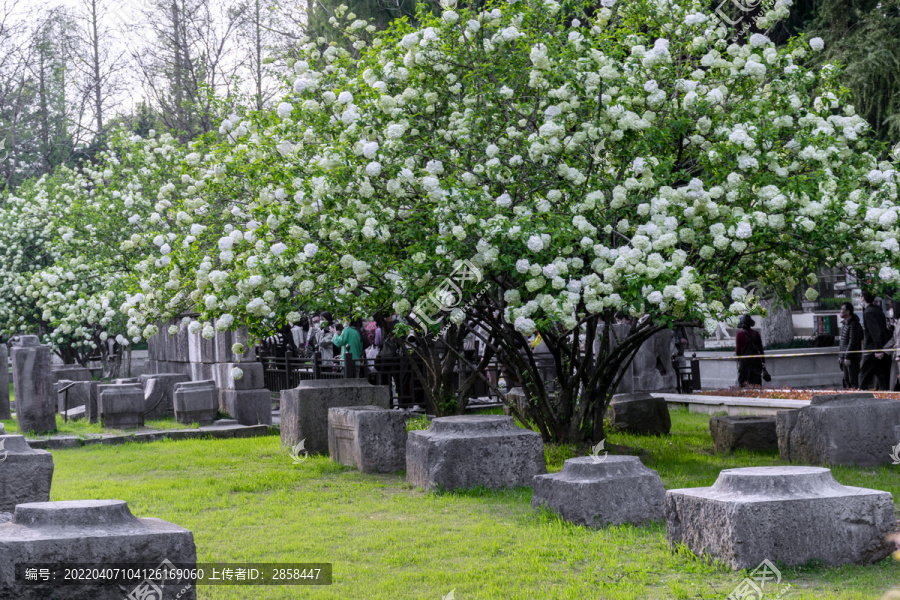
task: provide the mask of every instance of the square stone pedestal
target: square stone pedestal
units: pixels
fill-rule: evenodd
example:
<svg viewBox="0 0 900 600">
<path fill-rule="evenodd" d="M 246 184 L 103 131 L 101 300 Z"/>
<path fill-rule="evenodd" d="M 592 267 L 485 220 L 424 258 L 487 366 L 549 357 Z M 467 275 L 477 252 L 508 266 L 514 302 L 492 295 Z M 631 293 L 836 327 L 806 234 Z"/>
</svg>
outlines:
<svg viewBox="0 0 900 600">
<path fill-rule="evenodd" d="M 98 402 L 98 409 L 103 427 L 119 429 L 141 427 L 144 423 L 144 414 L 145 402 L 144 393 L 140 384 L 136 383 L 128 384 L 107 384 L 98 386 L 99 397 Z"/>
<path fill-rule="evenodd" d="M 630 433 L 641 435 L 667 435 L 672 427 L 667 403 L 664 398 L 658 398 L 646 393 L 634 393 L 630 394 L 618 394 L 613 397 L 608 408 L 608 414 L 612 427 Z"/>
<path fill-rule="evenodd" d="M 281 434 L 282 446 L 293 446 L 305 439 L 305 449 L 310 453 L 323 453 L 328 451 L 328 409 L 335 407 L 364 406 L 370 405 L 388 409 L 390 405 L 390 391 L 388 386 L 377 386 L 369 384 L 365 379 L 337 379 L 325 380 L 302 381 L 297 388 L 281 391 Z"/>
<path fill-rule="evenodd" d="M 892 494 L 883 491 L 843 486 L 835 481 L 829 469 L 818 467 L 757 467 L 723 470 L 712 487 L 669 490 L 666 495 L 666 521 L 669 544 L 673 549 L 683 542 L 696 556 L 716 558 L 736 570 L 756 568 L 765 559 L 794 567 L 816 559 L 828 565 L 873 563 L 886 557 L 894 548 L 885 538 L 895 525 Z"/>
<path fill-rule="evenodd" d="M 186 424 L 199 423 L 204 425 L 212 423 L 217 415 L 218 409 L 218 396 L 214 381 L 185 382 L 176 383 L 174 390 L 174 410 L 176 421 Z"/>
<path fill-rule="evenodd" d="M 893 427 L 900 422 L 900 402 L 889 398 L 876 397 L 872 394 L 861 393 L 814 396 L 811 400 L 810 405 L 800 409 L 777 412 L 776 423 L 779 450 L 782 459 L 803 464 L 824 464 L 850 466 L 872 466 L 893 463 L 892 450 L 895 443 Z"/>
<path fill-rule="evenodd" d="M 219 407 L 221 411 L 227 413 L 242 425 L 272 424 L 272 394 L 267 388 L 249 390 L 219 389 Z"/>
<path fill-rule="evenodd" d="M 403 413 L 376 406 L 332 407 L 328 412 L 328 440 L 329 452 L 332 460 L 358 469 L 363 472 L 375 472 L 388 473 L 404 470 L 406 462 L 406 442 L 407 434 Z"/>
<path fill-rule="evenodd" d="M 160 600 L 196 600 L 196 587 L 153 581 L 124 586 L 114 585 L 60 585 L 56 583 L 25 585 L 15 580 L 15 564 L 35 564 L 88 563 L 96 566 L 131 563 L 159 565 L 166 560 L 181 567 L 196 565 L 196 552 L 192 532 L 181 527 L 155 518 L 135 518 L 130 512 L 126 502 L 118 500 L 86 500 L 18 504 L 11 522 L 0 524 L 0 598 L 20 600 L 43 600 L 51 598 L 70 600 L 130 600 L 134 598 Z M 152 589 L 158 590 L 156 594 L 147 594 Z"/>
<path fill-rule="evenodd" d="M 664 517 L 665 489 L 657 472 L 644 466 L 637 456 L 574 457 L 565 461 L 563 469 L 558 473 L 536 476 L 533 480 L 532 507 L 537 508 L 542 505 L 558 513 L 566 521 L 591 527 L 597 527 L 608 524 L 617 525 L 624 523 L 640 524 L 653 521 L 662 521 Z"/>
<path fill-rule="evenodd" d="M 44 502 L 49 500 L 54 466 L 52 455 L 48 451 L 32 449 L 22 435 L 1 435 L 0 440 L 0 471 L 0 512 L 12 512 L 17 504 L 33 502 Z"/>
<path fill-rule="evenodd" d="M 732 452 L 739 449 L 744 449 L 754 451 L 763 451 L 774 450 L 778 448 L 778 444 L 776 428 L 776 417 L 772 416 L 742 416 L 712 417 L 709 423 L 710 433 L 713 439 L 716 452 Z"/>
<path fill-rule="evenodd" d="M 530 486 L 534 476 L 546 473 L 543 441 L 538 433 L 516 427 L 513 417 L 488 415 L 442 417 L 434 419 L 429 429 L 409 432 L 407 443 L 407 481 L 428 491 L 439 486 L 447 490 L 464 489 L 481 486 L 493 489 Z"/>
</svg>

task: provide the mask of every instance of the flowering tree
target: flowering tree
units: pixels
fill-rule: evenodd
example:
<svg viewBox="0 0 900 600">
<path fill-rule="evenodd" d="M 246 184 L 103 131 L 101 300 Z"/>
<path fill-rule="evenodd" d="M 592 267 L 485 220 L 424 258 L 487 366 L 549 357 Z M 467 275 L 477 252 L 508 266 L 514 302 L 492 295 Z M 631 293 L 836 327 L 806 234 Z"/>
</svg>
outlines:
<svg viewBox="0 0 900 600">
<path fill-rule="evenodd" d="M 172 148 L 153 142 L 165 152 L 144 151 L 122 133 L 110 137 L 108 149 L 99 155 L 97 164 L 88 164 L 79 170 L 63 168 L 17 192 L 22 198 L 9 198 L 0 228 L 0 233 L 30 240 L 28 258 L 3 263 L 17 270 L 6 280 L 13 283 L 3 289 L 3 303 L 11 308 L 6 325 L 7 333 L 34 331 L 42 334 L 64 361 L 85 364 L 90 356 L 100 354 L 106 376 L 116 376 L 122 350 L 135 340 L 125 337 L 127 319 L 119 310 L 133 281 L 130 276 L 135 262 L 146 255 L 148 218 L 158 194 L 160 170 L 169 173 Z M 8 252 L 16 251 L 16 245 L 4 245 Z M 143 194 L 146 187 L 151 189 L 149 199 Z M 183 152 L 177 156 L 179 162 L 185 157 Z M 31 320 L 21 317 L 32 314 Z"/>
<path fill-rule="evenodd" d="M 135 287 L 122 308 L 132 340 L 156 334 L 156 322 L 195 308 L 204 334 L 245 324 L 260 333 L 273 321 L 295 319 L 302 308 L 326 308 L 340 314 L 367 314 L 388 304 L 401 316 L 444 287 L 443 279 L 468 260 L 490 286 L 477 302 L 448 316 L 453 323 L 473 325 L 527 392 L 528 414 L 548 440 L 599 440 L 609 395 L 640 343 L 655 331 L 681 321 L 708 323 L 761 308 L 741 284 L 758 280 L 787 295 L 816 263 L 852 266 L 891 284 L 900 279 L 890 255 L 897 250 L 896 170 L 879 160 L 864 121 L 855 114 L 837 68 L 809 69 L 806 57 L 822 48 L 821 40 L 796 39 L 779 49 L 758 33 L 741 46 L 697 2 L 604 2 L 602 7 L 549 1 L 495 4 L 477 13 L 445 3 L 443 15 L 421 14 L 417 27 L 400 21 L 386 32 L 370 34 L 362 20 L 342 19 L 356 53 L 308 40 L 288 66 L 286 96 L 274 111 L 235 114 L 220 125 L 220 141 L 192 150 L 144 139 L 134 153 L 173 157 L 153 185 L 157 200 L 140 241 L 152 251 L 134 264 Z M 526 339 L 539 331 L 551 352 L 556 391 L 550 394 Z M 617 346 L 609 340 L 615 310 L 645 316 Z M 446 377 L 459 363 L 451 360 L 432 370 L 434 378 Z M 434 349 L 424 327 L 415 327 L 421 347 Z M 781 2 L 765 18 L 772 21 L 787 15 Z M 443 384 L 434 385 L 435 398 L 452 395 Z M 447 351 L 457 356 L 459 336 Z"/>
</svg>

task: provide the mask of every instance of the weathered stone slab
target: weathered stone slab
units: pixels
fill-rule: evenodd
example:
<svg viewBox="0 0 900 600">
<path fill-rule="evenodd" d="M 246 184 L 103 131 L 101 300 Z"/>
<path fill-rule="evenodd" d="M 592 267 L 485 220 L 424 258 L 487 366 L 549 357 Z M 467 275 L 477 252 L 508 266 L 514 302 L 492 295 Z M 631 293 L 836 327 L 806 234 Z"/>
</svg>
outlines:
<svg viewBox="0 0 900 600">
<path fill-rule="evenodd" d="M 19 430 L 23 432 L 32 431 L 42 432 L 56 430 L 56 414 L 57 400 L 53 388 L 50 346 L 41 345 L 37 336 L 24 335 L 19 338 L 19 345 L 12 347 L 12 362 L 17 421 Z"/>
<path fill-rule="evenodd" d="M 249 362 L 245 363 L 221 363 L 213 365 L 213 370 L 214 380 L 218 388 L 223 389 L 233 389 L 244 390 L 261 389 L 265 388 L 264 371 L 262 363 L 258 362 Z M 232 375 L 233 368 L 239 368 L 242 372 L 241 379 L 235 380 Z"/>
<path fill-rule="evenodd" d="M 191 362 L 189 365 L 189 373 L 192 381 L 199 381 L 214 380 L 215 364 L 211 363 Z"/>
<path fill-rule="evenodd" d="M 54 367 L 52 372 L 53 382 L 57 383 L 62 380 L 77 381 L 92 381 L 93 377 L 90 370 L 80 365 L 67 364 Z"/>
<path fill-rule="evenodd" d="M 666 495 L 666 519 L 669 545 L 674 548 L 683 543 L 697 556 L 707 556 L 725 563 L 736 570 L 755 568 L 765 559 L 795 567 L 816 559 L 828 565 L 873 563 L 886 557 L 894 548 L 884 538 L 895 526 L 892 495 L 882 491 L 844 486 L 836 482 L 828 468 L 792 466 L 788 467 L 758 467 L 722 470 L 713 487 L 669 490 Z"/>
<path fill-rule="evenodd" d="M 709 425 L 715 448 L 717 452 L 732 452 L 738 449 L 745 449 L 753 451 L 765 451 L 777 449 L 778 445 L 775 416 L 727 416 L 729 417 L 711 417 Z"/>
<path fill-rule="evenodd" d="M 17 504 L 29 502 L 48 502 L 54 468 L 52 455 L 48 451 L 32 449 L 22 435 L 1 435 L 0 440 L 0 489 L 0 512 L 12 512 Z"/>
<path fill-rule="evenodd" d="M 189 359 L 191 363 L 216 363 L 216 349 L 215 338 L 209 339 L 204 338 L 200 332 L 194 334 L 188 333 Z"/>
<path fill-rule="evenodd" d="M 534 476 L 533 483 L 532 507 L 545 506 L 561 515 L 564 520 L 581 525 L 597 527 L 607 524 L 618 525 L 624 523 L 639 524 L 654 521 L 662 521 L 664 517 L 665 488 L 657 472 L 644 466 L 637 456 L 605 456 L 600 459 L 590 456 L 568 459 L 559 473 Z"/>
<path fill-rule="evenodd" d="M 249 343 L 249 334 L 246 327 L 242 327 L 234 331 L 217 331 L 215 341 L 215 348 L 216 362 L 221 363 L 244 363 L 255 362 L 256 358 L 253 349 Z M 241 354 L 237 354 L 233 352 L 233 346 L 237 343 L 242 343 L 244 352 Z"/>
<path fill-rule="evenodd" d="M 99 382 L 93 381 L 89 382 L 74 382 L 74 385 L 69 390 L 69 396 L 70 400 L 73 398 L 84 399 L 84 415 L 87 420 L 92 423 L 98 422 L 99 418 L 99 409 L 98 405 L 99 397 Z"/>
<path fill-rule="evenodd" d="M 390 391 L 388 386 L 373 386 L 364 379 L 335 379 L 325 380 L 302 381 L 297 388 L 281 391 L 281 433 L 282 445 L 293 447 L 301 440 L 305 440 L 305 449 L 311 453 L 325 453 L 328 449 L 328 408 L 373 405 L 390 409 Z M 223 394 L 234 393 L 226 390 Z"/>
<path fill-rule="evenodd" d="M 159 333 L 147 339 L 148 349 L 147 357 L 148 361 L 156 361 L 164 359 L 164 344 L 163 337 L 169 333 L 167 333 L 168 323 L 164 324 L 157 322 Z"/>
<path fill-rule="evenodd" d="M 126 502 L 118 500 L 85 500 L 81 501 L 45 502 L 21 504 L 16 507 L 12 521 L 0 526 L 0 597 L 21 600 L 41 600 L 49 598 L 64 598 L 68 600 L 118 600 L 136 598 L 160 600 L 196 600 L 196 586 L 155 581 L 160 593 L 148 593 L 149 583 L 129 584 L 123 588 L 118 585 L 95 585 L 61 586 L 57 583 L 23 585 L 15 580 L 15 563 L 89 563 L 99 565 L 131 563 L 161 564 L 166 560 L 179 566 L 192 566 L 196 564 L 196 551 L 192 532 L 181 527 L 155 518 L 135 518 L 130 512 Z"/>
<path fill-rule="evenodd" d="M 533 476 L 546 473 L 543 441 L 538 433 L 516 427 L 513 417 L 494 415 L 474 415 L 435 418 L 429 429 L 409 432 L 407 443 L 407 480 L 410 484 L 423 487 L 426 491 L 439 487 L 450 490 L 484 486 L 493 489 L 531 485 Z"/>
<path fill-rule="evenodd" d="M 776 423 L 779 450 L 782 459 L 800 463 L 869 466 L 892 463 L 891 451 L 895 444 L 893 428 L 900 420 L 900 402 L 887 398 L 877 398 L 869 393 L 813 396 L 809 406 L 795 410 L 777 412 Z"/>
<path fill-rule="evenodd" d="M 75 421 L 85 418 L 86 414 L 86 410 L 85 406 L 79 406 L 60 413 L 66 420 Z"/>
<path fill-rule="evenodd" d="M 158 419 L 174 415 L 174 388 L 177 383 L 191 381 L 189 375 L 178 373 L 157 373 L 141 375 L 138 379 L 144 391 L 145 403 L 145 420 Z"/>
<path fill-rule="evenodd" d="M 671 420 L 668 410 L 667 402 L 662 398 L 656 398 L 647 393 L 636 393 L 632 394 L 618 394 L 613 397 L 609 405 L 608 414 L 613 427 L 631 433 L 642 435 L 667 435 L 671 428 Z"/>
<path fill-rule="evenodd" d="M 0 343 L 0 419 L 11 419 L 11 412 L 9 392 L 9 360 L 8 349 L 5 343 Z"/>
<path fill-rule="evenodd" d="M 328 409 L 328 443 L 331 459 L 342 464 L 354 467 L 363 472 L 370 473 L 389 473 L 404 470 L 406 463 L 406 441 L 407 435 L 404 415 L 400 412 L 376 406 L 357 406 L 355 407 L 336 407 Z"/>
<path fill-rule="evenodd" d="M 110 383 L 118 385 L 127 384 L 133 384 L 140 383 L 138 377 L 133 377 L 129 378 L 122 378 L 112 379 Z"/>
<path fill-rule="evenodd" d="M 132 384 L 107 384 L 98 386 L 98 411 L 104 427 L 111 428 L 130 428 L 144 426 L 144 409 L 145 403 L 144 394 L 140 384 L 134 383 Z"/>
<path fill-rule="evenodd" d="M 58 413 L 62 414 L 66 411 L 81 407 L 85 407 L 81 414 L 88 416 L 88 405 L 90 404 L 90 414 L 96 417 L 97 411 L 96 407 L 97 403 L 97 389 L 98 383 L 93 381 L 74 381 L 60 380 L 57 385 L 59 386 L 58 397 Z"/>
<path fill-rule="evenodd" d="M 191 363 L 187 362 L 158 361 L 156 365 L 157 371 L 158 374 L 173 373 L 187 375 L 190 379 L 191 373 Z"/>
<path fill-rule="evenodd" d="M 215 420 L 218 410 L 218 394 L 214 382 L 210 380 L 208 381 L 188 382 L 176 383 L 174 390 L 174 412 L 176 420 L 181 423 L 193 423 L 210 424 Z"/>
<path fill-rule="evenodd" d="M 219 390 L 219 409 L 232 417 L 242 425 L 272 424 L 272 393 L 267 389 L 259 390 Z"/>
</svg>

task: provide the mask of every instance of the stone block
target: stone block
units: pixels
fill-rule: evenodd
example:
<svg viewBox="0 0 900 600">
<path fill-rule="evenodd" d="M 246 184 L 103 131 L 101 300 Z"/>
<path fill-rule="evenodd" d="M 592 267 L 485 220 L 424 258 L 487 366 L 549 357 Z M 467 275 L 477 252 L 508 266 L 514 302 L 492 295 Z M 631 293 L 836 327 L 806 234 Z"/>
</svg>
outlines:
<svg viewBox="0 0 900 600">
<path fill-rule="evenodd" d="M 778 445 L 775 416 L 729 416 L 727 417 L 714 417 L 710 419 L 709 426 L 716 452 L 732 452 L 738 449 L 745 449 L 753 451 L 765 451 L 777 449 Z"/>
<path fill-rule="evenodd" d="M 32 502 L 48 502 L 54 468 L 52 455 L 48 451 L 32 449 L 22 435 L 1 435 L 0 440 L 0 476 L 0 512 L 12 512 L 17 504 Z"/>
<path fill-rule="evenodd" d="M 86 410 L 85 406 L 79 406 L 60 413 L 66 420 L 71 421 L 76 421 L 85 418 L 86 414 Z"/>
<path fill-rule="evenodd" d="M 148 361 L 156 361 L 162 359 L 164 356 L 164 337 L 162 336 L 168 335 L 167 330 L 168 325 L 157 322 L 157 326 L 160 331 L 155 335 L 147 339 L 148 349 L 148 353 L 147 355 Z"/>
<path fill-rule="evenodd" d="M 4 435 L 6 434 L 5 429 L 5 425 L 2 423 L 0 423 L 0 435 Z"/>
<path fill-rule="evenodd" d="M 525 415 L 528 408 L 526 396 L 524 390 L 520 387 L 512 387 L 506 394 L 504 406 L 504 414 L 510 415 L 510 407 L 515 407 L 521 414 Z"/>
<path fill-rule="evenodd" d="M 191 362 L 189 365 L 189 374 L 192 381 L 199 381 L 214 380 L 215 367 L 216 365 L 212 363 L 198 362 Z"/>
<path fill-rule="evenodd" d="M 214 381 L 209 381 L 186 382 L 176 383 L 174 387 L 174 412 L 176 420 L 181 423 L 193 423 L 210 424 L 215 420 L 218 410 L 218 396 Z"/>
<path fill-rule="evenodd" d="M 157 373 L 176 373 L 185 375 L 190 378 L 192 374 L 190 362 L 159 361 Z"/>
<path fill-rule="evenodd" d="M 134 384 L 139 383 L 139 378 L 135 377 L 130 377 L 128 378 L 122 378 L 112 379 L 110 383 L 118 385 L 127 384 Z"/>
<path fill-rule="evenodd" d="M 107 384 L 98 386 L 98 410 L 103 427 L 121 429 L 126 428 L 141 427 L 144 423 L 144 412 L 145 402 L 144 393 L 139 383 L 132 384 Z"/>
<path fill-rule="evenodd" d="M 69 365 L 61 365 L 53 368 L 52 372 L 53 382 L 57 383 L 62 380 L 77 381 L 92 381 L 93 377 L 89 369 L 80 365 Z"/>
<path fill-rule="evenodd" d="M 12 347 L 12 358 L 14 389 L 18 427 L 21 432 L 35 431 L 40 432 L 56 430 L 56 414 L 57 400 L 53 387 L 50 346 L 41 345 L 37 336 L 22 335 L 17 346 Z"/>
<path fill-rule="evenodd" d="M 199 333 L 188 333 L 189 346 L 189 359 L 191 363 L 216 363 L 216 349 L 215 338 L 211 339 L 206 339 Z"/>
<path fill-rule="evenodd" d="M 68 600 L 128 600 L 135 598 L 163 600 L 196 600 L 196 587 L 187 583 L 155 580 L 121 585 L 61 585 L 52 582 L 38 585 L 25 585 L 15 580 L 15 563 L 88 563 L 102 565 L 143 563 L 154 567 L 167 561 L 179 567 L 190 568 L 196 564 L 196 550 L 192 532 L 181 527 L 155 518 L 136 518 L 131 514 L 126 502 L 119 500 L 82 500 L 73 501 L 28 503 L 17 506 L 11 521 L 0 526 L 0 597 L 21 600 L 42 600 L 50 598 L 64 598 Z M 159 589 L 158 593 L 146 592 L 154 586 Z"/>
<path fill-rule="evenodd" d="M 301 440 L 305 440 L 305 449 L 311 453 L 323 453 L 328 451 L 328 409 L 335 407 L 364 406 L 369 405 L 390 408 L 390 391 L 388 386 L 373 386 L 364 379 L 334 379 L 324 380 L 301 381 L 297 388 L 281 391 L 281 424 L 280 428 L 282 445 L 293 447 Z"/>
<path fill-rule="evenodd" d="M 403 413 L 376 406 L 358 406 L 354 407 L 336 407 L 328 409 L 328 446 L 331 459 L 342 464 L 354 467 L 363 472 L 370 473 L 389 473 L 404 470 L 406 462 L 406 443 L 407 433 Z"/>
<path fill-rule="evenodd" d="M 74 384 L 69 390 L 69 399 L 77 398 L 79 402 L 83 399 L 85 411 L 84 415 L 87 420 L 92 423 L 96 423 L 99 419 L 99 409 L 98 405 L 99 397 L 99 382 L 93 381 L 89 382 L 74 382 Z"/>
<path fill-rule="evenodd" d="M 11 419 L 11 410 L 9 392 L 9 362 L 8 349 L 5 343 L 0 343 L 0 419 Z"/>
<path fill-rule="evenodd" d="M 684 543 L 695 555 L 720 560 L 735 570 L 756 568 L 764 559 L 797 567 L 815 559 L 829 565 L 874 563 L 886 557 L 894 548 L 884 537 L 895 528 L 892 496 L 889 492 L 844 486 L 835 481 L 829 469 L 820 467 L 791 466 L 787 467 L 757 467 L 723 470 L 712 487 L 669 490 L 666 495 L 666 523 L 670 548 Z"/>
<path fill-rule="evenodd" d="M 158 419 L 174 415 L 174 389 L 176 384 L 190 381 L 190 376 L 180 373 L 157 373 L 141 375 L 138 379 L 144 391 L 145 403 L 145 420 Z"/>
<path fill-rule="evenodd" d="M 543 441 L 538 433 L 516 427 L 513 417 L 489 415 L 439 417 L 433 420 L 429 429 L 409 432 L 406 457 L 407 481 L 428 491 L 439 486 L 447 490 L 464 489 L 481 486 L 493 489 L 531 485 L 534 476 L 546 473 Z"/>
<path fill-rule="evenodd" d="M 214 380 L 218 388 L 223 389 L 236 389 L 241 390 L 264 389 L 265 385 L 263 364 L 259 362 L 249 362 L 245 363 L 220 363 L 213 366 Z M 232 368 L 240 368 L 243 373 L 242 379 L 236 380 L 232 377 Z"/>
<path fill-rule="evenodd" d="M 259 390 L 219 390 L 219 409 L 236 420 L 242 425 L 272 424 L 272 393 L 267 389 Z"/>
<path fill-rule="evenodd" d="M 59 389 L 64 391 L 58 391 L 58 413 L 62 415 L 65 411 L 80 407 L 86 407 L 91 404 L 91 414 L 96 415 L 97 393 L 97 389 L 98 383 L 93 381 L 72 381 L 62 380 L 58 382 Z M 87 407 L 83 413 L 87 414 Z"/>
<path fill-rule="evenodd" d="M 565 461 L 563 469 L 558 473 L 534 476 L 533 483 L 532 507 L 544 506 L 558 513 L 566 521 L 591 527 L 597 527 L 608 524 L 617 525 L 625 523 L 641 524 L 653 521 L 662 521 L 664 517 L 665 488 L 657 472 L 644 466 L 637 456 L 606 456 L 597 459 L 593 456 L 573 458 Z"/>
<path fill-rule="evenodd" d="M 608 413 L 612 426 L 625 432 L 643 435 L 667 435 L 671 428 L 671 420 L 668 410 L 667 402 L 662 398 L 656 398 L 647 393 L 636 393 L 632 394 L 618 394 L 613 397 L 608 409 Z"/>
<path fill-rule="evenodd" d="M 216 361 L 220 363 L 238 363 L 255 362 L 256 358 L 254 348 L 249 341 L 249 333 L 245 326 L 233 331 L 218 331 L 214 340 Z M 233 346 L 237 343 L 242 343 L 244 352 L 241 354 L 237 354 L 233 352 Z"/>
<path fill-rule="evenodd" d="M 186 326 L 181 326 L 181 319 L 175 319 L 170 321 L 165 330 L 159 334 L 163 336 L 163 349 L 164 355 L 159 359 L 169 362 L 190 363 L 190 334 Z M 168 334 L 168 326 L 173 324 L 179 326 L 178 332 L 174 335 Z"/>
<path fill-rule="evenodd" d="M 777 412 L 776 427 L 780 454 L 783 459 L 798 463 L 815 464 L 870 466 L 892 463 L 892 449 L 895 444 L 893 426 L 900 422 L 900 402 L 887 398 L 876 398 L 870 393 L 813 396 L 810 405 L 797 410 Z"/>
</svg>

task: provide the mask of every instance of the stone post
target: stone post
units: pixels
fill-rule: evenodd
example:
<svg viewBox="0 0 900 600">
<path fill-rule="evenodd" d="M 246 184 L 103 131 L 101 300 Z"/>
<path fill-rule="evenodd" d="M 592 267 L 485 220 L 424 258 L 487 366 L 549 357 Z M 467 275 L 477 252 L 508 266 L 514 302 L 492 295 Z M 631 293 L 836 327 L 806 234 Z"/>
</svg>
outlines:
<svg viewBox="0 0 900 600">
<path fill-rule="evenodd" d="M 9 392 L 8 350 L 5 343 L 0 343 L 0 419 L 11 419 L 11 414 Z"/>
<path fill-rule="evenodd" d="M 35 431 L 40 432 L 56 430 L 56 416 L 57 401 L 53 389 L 53 383 L 50 346 L 39 344 L 39 337 L 32 335 L 22 335 L 20 345 L 12 348 L 13 379 L 16 402 L 16 413 L 19 432 Z"/>
</svg>

